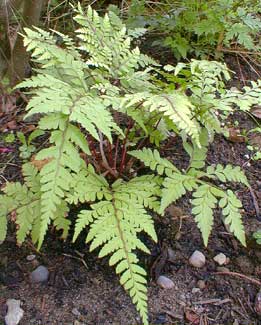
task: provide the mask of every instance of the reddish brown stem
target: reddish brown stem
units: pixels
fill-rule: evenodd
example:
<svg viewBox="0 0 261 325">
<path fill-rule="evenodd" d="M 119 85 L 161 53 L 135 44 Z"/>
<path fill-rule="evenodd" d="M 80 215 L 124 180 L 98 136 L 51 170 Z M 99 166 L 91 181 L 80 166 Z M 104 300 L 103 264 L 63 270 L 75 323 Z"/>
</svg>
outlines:
<svg viewBox="0 0 261 325">
<path fill-rule="evenodd" d="M 113 169 L 116 170 L 117 168 L 117 162 L 118 154 L 119 140 L 119 136 L 116 141 L 115 149 L 114 160 Z"/>
<path fill-rule="evenodd" d="M 132 123 L 134 122 L 129 122 L 125 135 L 125 137 L 123 143 L 123 149 L 121 161 L 120 168 L 120 173 L 121 175 L 125 166 L 127 151 L 127 147 L 126 145 L 128 136 L 130 131 L 134 124 Z"/>
</svg>

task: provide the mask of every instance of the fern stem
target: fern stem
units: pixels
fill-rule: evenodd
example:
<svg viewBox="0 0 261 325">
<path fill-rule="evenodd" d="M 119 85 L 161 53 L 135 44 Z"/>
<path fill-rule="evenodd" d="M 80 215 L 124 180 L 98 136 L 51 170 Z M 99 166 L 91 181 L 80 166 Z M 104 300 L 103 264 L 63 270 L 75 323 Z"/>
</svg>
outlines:
<svg viewBox="0 0 261 325">
<path fill-rule="evenodd" d="M 99 135 L 99 143 L 100 151 L 102 159 L 102 164 L 103 166 L 110 174 L 116 178 L 118 177 L 119 173 L 118 174 L 117 170 L 113 170 L 110 166 L 107 159 L 104 151 L 103 136 L 100 130 L 98 131 Z"/>
</svg>

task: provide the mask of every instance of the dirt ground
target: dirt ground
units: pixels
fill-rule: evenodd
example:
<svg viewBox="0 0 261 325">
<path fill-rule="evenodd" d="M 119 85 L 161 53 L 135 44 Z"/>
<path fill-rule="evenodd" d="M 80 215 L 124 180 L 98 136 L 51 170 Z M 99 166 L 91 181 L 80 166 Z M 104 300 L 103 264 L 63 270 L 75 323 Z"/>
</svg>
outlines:
<svg viewBox="0 0 261 325">
<path fill-rule="evenodd" d="M 191 215 L 190 197 L 185 197 L 178 201 L 175 209 L 169 211 L 164 218 L 155 218 L 159 240 L 158 244 L 148 243 L 153 254 L 149 257 L 141 256 L 141 260 L 149 275 L 149 315 L 151 324 L 188 324 L 199 325 L 216 324 L 253 325 L 261 324 L 261 316 L 255 310 L 255 300 L 260 289 L 258 283 L 261 279 L 261 247 L 256 244 L 252 237 L 252 233 L 261 227 L 261 222 L 257 215 L 257 203 L 261 208 L 261 164 L 248 159 L 251 153 L 246 147 L 246 143 L 231 142 L 218 135 L 209 148 L 207 164 L 215 163 L 239 165 L 245 172 L 252 187 L 252 193 L 243 187 L 234 186 L 233 189 L 242 200 L 244 208 L 243 215 L 248 241 L 247 248 L 242 247 L 225 228 L 217 210 L 215 224 L 207 249 L 203 245 L 201 236 Z M 109 324 L 130 325 L 141 324 L 140 319 L 128 296 L 121 287 L 112 269 L 108 267 L 106 259 L 98 260 L 94 251 L 91 255 L 81 239 L 74 245 L 57 240 L 57 234 L 50 233 L 40 254 L 34 248 L 29 241 L 21 248 L 16 247 L 14 236 L 9 234 L 7 241 L 0 246 L 0 324 L 4 324 L 4 316 L 6 312 L 5 300 L 12 298 L 21 300 L 24 316 L 20 325 L 59 325 L 73 325 L 86 324 L 104 325 Z M 20 170 L 18 158 L 12 153 L 0 154 L 0 173 L 8 180 L 18 180 Z M 186 165 L 188 158 L 182 149 L 180 141 L 175 137 L 164 148 L 163 154 L 181 167 Z M 46 266 L 50 272 L 49 282 L 43 284 L 32 284 L 29 280 L 30 273 L 39 264 Z M 188 261 L 195 249 L 201 251 L 206 257 L 206 265 L 200 269 L 193 268 Z M 231 122 L 238 121 L 240 130 L 248 130 L 256 126 L 249 116 L 240 114 L 235 116 Z M 155 278 L 159 275 L 167 275 L 175 284 L 174 289 L 164 290 L 155 283 Z M 221 270 L 212 258 L 219 253 L 224 253 L 229 259 L 225 269 Z M 37 255 L 33 261 L 28 261 L 26 257 L 32 254 Z M 205 285 L 198 288 L 199 280 L 203 280 Z M 8 118 L 3 116 L 0 123 L 6 123 Z M 168 258 L 161 260 L 168 250 Z M 17 124 L 22 123 L 18 113 Z M 243 84 L 239 77 L 236 83 Z M 226 274 L 215 274 L 223 270 Z"/>
</svg>

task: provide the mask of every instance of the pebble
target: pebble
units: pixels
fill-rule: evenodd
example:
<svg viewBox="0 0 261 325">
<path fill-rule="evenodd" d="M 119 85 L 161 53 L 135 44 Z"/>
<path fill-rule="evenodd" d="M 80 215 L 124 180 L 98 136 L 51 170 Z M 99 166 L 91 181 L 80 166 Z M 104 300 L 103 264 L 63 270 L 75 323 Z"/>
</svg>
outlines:
<svg viewBox="0 0 261 325">
<path fill-rule="evenodd" d="M 196 250 L 191 256 L 189 260 L 189 263 L 193 266 L 198 268 L 202 268 L 205 264 L 206 263 L 206 259 L 204 255 L 204 254 L 197 250 Z"/>
<path fill-rule="evenodd" d="M 172 263 L 176 262 L 176 255 L 173 249 L 169 248 L 167 249 L 168 257 L 168 261 L 172 262 Z"/>
<path fill-rule="evenodd" d="M 19 324 L 19 323 L 22 318 L 24 314 L 23 308 L 22 310 L 20 307 L 21 301 L 19 300 L 12 299 L 8 299 L 6 303 L 8 309 L 7 313 L 5 317 L 5 324 L 8 325 L 15 325 Z"/>
<path fill-rule="evenodd" d="M 197 287 L 201 289 L 205 289 L 206 285 L 205 281 L 201 280 L 200 279 L 197 283 Z"/>
<path fill-rule="evenodd" d="M 221 253 L 218 254 L 213 258 L 215 262 L 221 266 L 226 264 L 227 260 L 227 258 L 225 254 Z"/>
<path fill-rule="evenodd" d="M 72 313 L 73 315 L 78 317 L 82 315 L 81 314 L 80 312 L 77 308 L 73 308 L 72 311 Z"/>
<path fill-rule="evenodd" d="M 157 284 L 164 289 L 170 289 L 174 288 L 174 282 L 172 280 L 165 276 L 159 276 L 157 280 Z"/>
<path fill-rule="evenodd" d="M 200 292 L 200 288 L 192 288 L 192 294 Z"/>
<path fill-rule="evenodd" d="M 30 278 L 31 282 L 36 283 L 40 283 L 45 282 L 47 281 L 49 277 L 49 273 L 48 269 L 44 266 L 40 265 L 32 272 Z"/>
<path fill-rule="evenodd" d="M 36 255 L 30 254 L 32 255 L 28 255 L 26 258 L 26 260 L 30 262 L 34 260 L 36 257 Z"/>
</svg>

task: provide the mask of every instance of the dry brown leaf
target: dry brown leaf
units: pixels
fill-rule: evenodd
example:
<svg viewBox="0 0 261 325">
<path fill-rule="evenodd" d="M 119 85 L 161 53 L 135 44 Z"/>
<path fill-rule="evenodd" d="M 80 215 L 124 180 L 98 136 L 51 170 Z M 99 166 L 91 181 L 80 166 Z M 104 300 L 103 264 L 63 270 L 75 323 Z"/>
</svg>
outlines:
<svg viewBox="0 0 261 325">
<path fill-rule="evenodd" d="M 190 324 L 197 325 L 200 323 L 200 317 L 197 313 L 190 309 L 186 309 L 185 312 L 185 314 L 186 320 L 190 322 Z"/>
<path fill-rule="evenodd" d="M 41 160 L 37 160 L 35 159 L 36 155 L 33 155 L 31 159 L 31 161 L 32 165 L 38 169 L 39 171 L 48 163 L 53 159 L 51 158 Z"/>
<path fill-rule="evenodd" d="M 261 119 L 261 106 L 259 105 L 254 106 L 251 110 L 251 114 L 252 114 L 256 117 L 260 119 Z"/>
<path fill-rule="evenodd" d="M 232 142 L 239 143 L 244 143 L 246 140 L 246 138 L 241 134 L 239 129 L 234 128 L 230 128 L 228 129 L 229 133 L 228 140 Z"/>
</svg>

